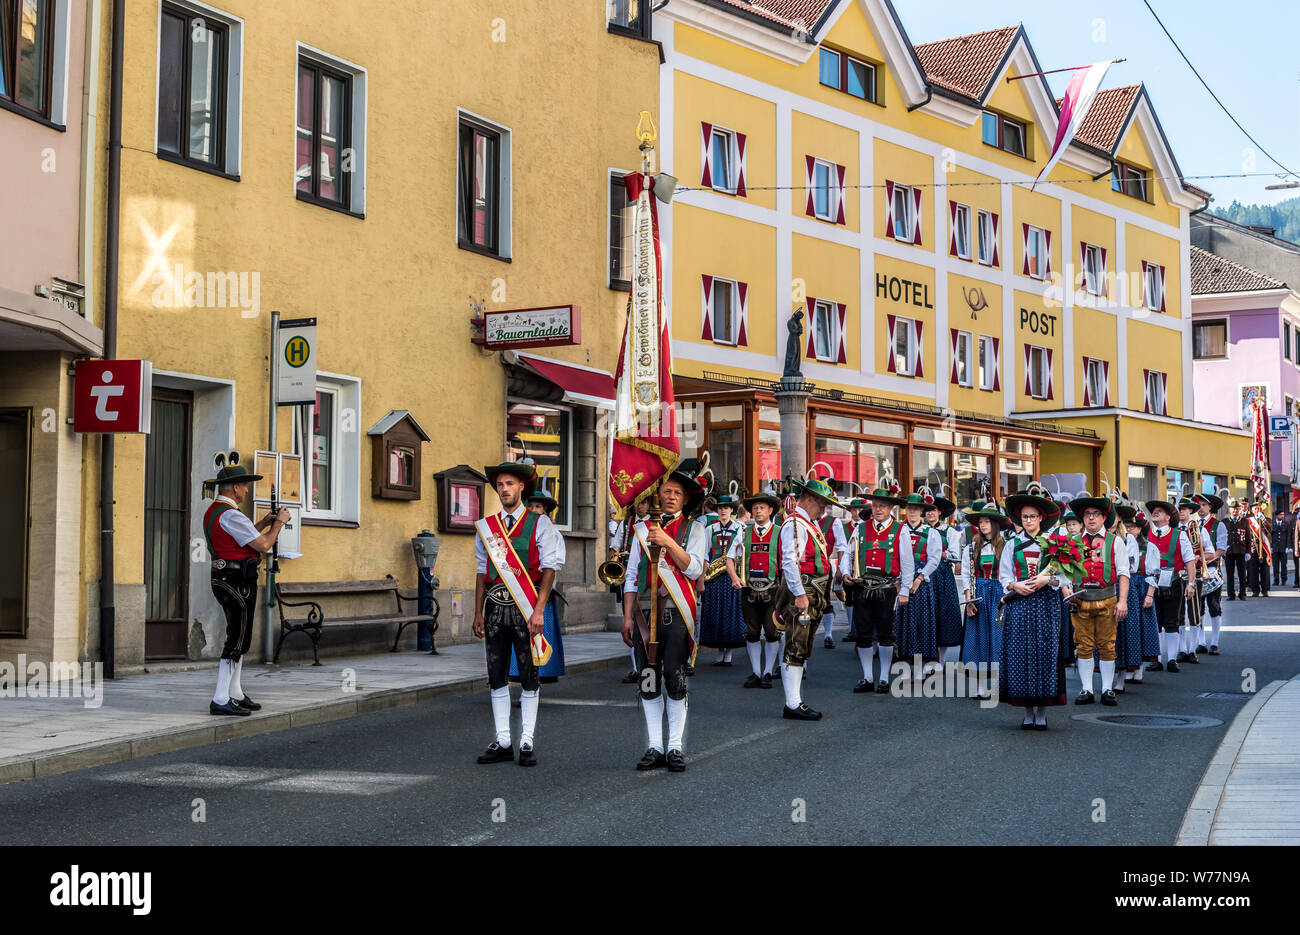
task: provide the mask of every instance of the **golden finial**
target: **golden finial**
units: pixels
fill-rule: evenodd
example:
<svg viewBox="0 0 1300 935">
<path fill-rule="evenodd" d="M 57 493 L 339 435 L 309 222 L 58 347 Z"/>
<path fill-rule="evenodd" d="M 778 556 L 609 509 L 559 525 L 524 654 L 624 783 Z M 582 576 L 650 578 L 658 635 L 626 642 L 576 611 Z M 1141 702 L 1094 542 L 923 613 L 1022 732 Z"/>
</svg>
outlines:
<svg viewBox="0 0 1300 935">
<path fill-rule="evenodd" d="M 639 115 L 636 131 L 640 149 L 645 150 L 652 149 L 657 137 L 657 130 L 650 111 L 642 110 Z"/>
</svg>

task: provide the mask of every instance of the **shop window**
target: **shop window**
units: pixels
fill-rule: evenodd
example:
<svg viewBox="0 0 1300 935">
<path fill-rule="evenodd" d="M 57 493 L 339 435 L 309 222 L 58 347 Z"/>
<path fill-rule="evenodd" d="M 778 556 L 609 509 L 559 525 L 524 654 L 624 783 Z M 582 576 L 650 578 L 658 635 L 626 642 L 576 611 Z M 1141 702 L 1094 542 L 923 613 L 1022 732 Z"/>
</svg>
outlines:
<svg viewBox="0 0 1300 935">
<path fill-rule="evenodd" d="M 918 491 L 923 487 L 927 487 L 936 495 L 940 494 L 941 485 L 951 485 L 950 468 L 951 453 L 946 451 L 937 451 L 917 448 L 912 451 L 912 491 Z"/>
<path fill-rule="evenodd" d="M 1158 495 L 1157 468 L 1152 465 L 1130 463 L 1128 469 L 1128 495 L 1135 503 L 1144 504 L 1149 500 L 1156 499 Z M 1144 505 L 1141 510 L 1145 512 Z"/>
<path fill-rule="evenodd" d="M 888 486 L 898 480 L 899 451 L 898 447 L 867 442 L 860 442 L 858 446 L 858 482 L 869 489 L 879 486 Z"/>
<path fill-rule="evenodd" d="M 517 461 L 525 457 L 532 458 L 536 465 L 538 475 L 545 478 L 547 488 L 558 503 L 555 518 L 556 525 L 569 529 L 572 524 L 572 415 L 570 410 L 530 401 L 512 399 L 507 402 L 506 423 L 506 460 Z"/>
<path fill-rule="evenodd" d="M 991 491 L 990 472 L 991 457 L 960 452 L 956 454 L 954 464 L 953 499 L 955 503 L 965 504 L 976 499 L 986 498 Z"/>
<path fill-rule="evenodd" d="M 725 492 L 732 480 L 736 481 L 742 488 L 745 484 L 745 430 L 743 426 L 722 428 L 714 426 L 710 428 L 708 439 L 709 466 L 713 473 L 716 483 L 715 493 Z"/>
<path fill-rule="evenodd" d="M 1166 480 L 1166 493 L 1176 504 L 1178 499 L 1184 496 L 1190 496 L 1193 491 L 1191 484 L 1192 472 L 1185 469 L 1171 468 L 1166 468 L 1165 472 Z"/>
<path fill-rule="evenodd" d="M 1202 472 L 1200 477 L 1199 493 L 1217 494 L 1222 489 L 1226 489 L 1228 481 L 1227 475 Z"/>
<path fill-rule="evenodd" d="M 831 468 L 833 477 L 827 481 L 840 498 L 854 495 L 854 491 L 848 481 L 857 479 L 857 443 L 853 440 L 818 435 L 815 439 L 815 455 L 813 461 L 823 463 L 818 469 L 819 473 L 827 466 Z"/>
<path fill-rule="evenodd" d="M 1213 321 L 1197 322 L 1193 324 L 1193 331 L 1194 359 L 1219 359 L 1227 357 L 1226 343 L 1227 329 L 1227 319 Z M 1300 331 L 1297 331 L 1297 338 L 1300 339 Z M 1300 344 L 1297 344 L 1297 350 L 1300 351 Z M 1300 362 L 1300 355 L 1296 358 Z"/>
<path fill-rule="evenodd" d="M 856 434 L 861 432 L 862 423 L 860 419 L 823 412 L 817 412 L 815 418 L 816 427 L 820 429 L 827 429 L 835 431 Z"/>
<path fill-rule="evenodd" d="M 956 447 L 973 448 L 991 451 L 993 447 L 992 444 L 992 437 L 988 435 L 982 435 L 960 434 L 956 435 Z"/>
<path fill-rule="evenodd" d="M 954 434 L 951 430 L 937 429 L 932 427 L 917 425 L 913 431 L 913 440 L 917 442 L 926 442 L 945 445 L 954 445 Z"/>
<path fill-rule="evenodd" d="M 901 423 L 894 423 L 869 420 L 864 420 L 861 431 L 865 435 L 886 438 L 894 438 L 901 439 L 906 437 L 906 426 Z"/>
<path fill-rule="evenodd" d="M 709 405 L 708 410 L 709 423 L 739 422 L 743 417 L 743 407 L 739 405 Z"/>
<path fill-rule="evenodd" d="M 780 431 L 776 429 L 759 428 L 759 459 L 758 470 L 760 482 L 760 489 L 766 489 L 768 482 L 774 482 L 782 477 L 781 466 L 781 444 Z"/>
<path fill-rule="evenodd" d="M 999 458 L 999 497 L 1004 498 L 1009 495 L 1025 489 L 1034 478 L 1034 461 L 1027 459 Z"/>
</svg>

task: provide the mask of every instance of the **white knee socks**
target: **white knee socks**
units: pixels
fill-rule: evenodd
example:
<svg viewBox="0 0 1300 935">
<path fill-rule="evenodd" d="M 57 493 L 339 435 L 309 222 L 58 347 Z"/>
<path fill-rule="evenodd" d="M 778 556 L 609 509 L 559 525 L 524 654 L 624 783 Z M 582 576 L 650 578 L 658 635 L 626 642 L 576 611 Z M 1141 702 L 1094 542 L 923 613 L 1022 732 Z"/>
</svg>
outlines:
<svg viewBox="0 0 1300 935">
<path fill-rule="evenodd" d="M 833 608 L 822 616 L 822 630 L 824 638 L 832 638 L 834 612 L 833 614 Z"/>
<path fill-rule="evenodd" d="M 1078 673 L 1080 678 L 1082 690 L 1090 692 L 1093 690 L 1094 658 L 1090 655 L 1086 657 L 1082 654 L 1079 654 L 1077 664 Z"/>
<path fill-rule="evenodd" d="M 891 680 L 890 671 L 892 662 L 894 647 L 892 646 L 877 645 L 876 650 L 879 656 L 880 664 L 880 674 L 879 679 L 887 681 Z"/>
<path fill-rule="evenodd" d="M 242 689 L 240 677 L 242 669 L 242 658 L 233 662 L 231 670 L 232 671 L 229 689 L 229 694 L 232 699 L 239 700 L 244 698 L 244 693 Z"/>
<path fill-rule="evenodd" d="M 676 700 L 666 696 L 663 701 L 666 705 L 668 724 L 668 750 L 683 750 L 684 732 L 687 715 L 687 699 Z"/>
<path fill-rule="evenodd" d="M 869 682 L 873 682 L 873 660 L 872 651 L 869 647 L 865 648 L 859 647 L 857 653 L 860 663 L 864 679 Z"/>
<path fill-rule="evenodd" d="M 802 666 L 787 665 L 782 670 L 782 684 L 786 697 L 786 707 L 796 709 L 802 704 L 800 686 L 803 674 Z"/>
<path fill-rule="evenodd" d="M 509 689 L 507 685 L 500 688 L 490 690 L 490 694 L 493 717 L 496 734 L 496 743 L 503 747 L 511 745 L 510 712 L 511 707 Z"/>
<path fill-rule="evenodd" d="M 643 710 L 646 722 L 648 735 L 648 747 L 662 753 L 664 752 L 663 737 L 663 717 L 665 705 L 663 694 L 651 699 L 642 699 Z"/>
<path fill-rule="evenodd" d="M 233 675 L 233 664 L 231 660 L 221 659 L 219 663 L 217 686 L 212 700 L 219 705 L 224 705 L 230 701 L 230 688 Z"/>
<path fill-rule="evenodd" d="M 1179 634 L 1176 632 L 1169 632 L 1161 631 L 1160 635 L 1161 647 L 1163 653 L 1165 657 L 1165 662 L 1176 661 L 1178 651 L 1179 639 Z"/>
<path fill-rule="evenodd" d="M 1038 725 L 1042 725 L 1046 724 L 1045 717 L 1046 706 L 1036 706 L 1034 709 L 1034 723 Z"/>
<path fill-rule="evenodd" d="M 533 744 L 539 706 L 539 690 L 529 691 L 524 690 L 521 694 L 521 712 L 522 718 L 521 741 L 520 748 L 527 746 L 531 748 Z"/>
<path fill-rule="evenodd" d="M 783 655 L 783 642 L 780 640 L 765 643 L 765 650 L 767 654 L 767 670 L 768 674 L 775 673 L 778 666 Z"/>
<path fill-rule="evenodd" d="M 1099 667 L 1101 678 L 1101 691 L 1104 692 L 1110 690 L 1114 687 L 1115 665 L 1115 660 L 1099 660 Z"/>
<path fill-rule="evenodd" d="M 751 642 L 747 642 L 746 646 L 753 674 L 761 677 L 762 673 L 762 643 L 756 640 Z"/>
<path fill-rule="evenodd" d="M 1211 616 L 1211 637 L 1208 646 L 1219 646 L 1220 631 L 1222 620 L 1222 616 Z"/>
</svg>

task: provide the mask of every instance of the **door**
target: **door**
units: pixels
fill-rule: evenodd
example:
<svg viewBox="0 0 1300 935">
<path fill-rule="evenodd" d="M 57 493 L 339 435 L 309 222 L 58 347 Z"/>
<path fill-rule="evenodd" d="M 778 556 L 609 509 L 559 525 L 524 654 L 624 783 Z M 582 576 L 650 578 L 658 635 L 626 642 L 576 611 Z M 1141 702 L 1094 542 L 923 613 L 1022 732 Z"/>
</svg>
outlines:
<svg viewBox="0 0 1300 935">
<path fill-rule="evenodd" d="M 189 560 L 190 430 L 192 396 L 189 392 L 155 389 L 152 401 L 152 427 L 146 443 L 144 569 L 146 589 L 145 654 L 147 659 L 182 659 L 187 657 Z"/>
<path fill-rule="evenodd" d="M 0 637 L 24 637 L 26 633 L 26 594 L 29 517 L 30 445 L 30 409 L 0 409 L 0 528 L 6 532 L 0 539 Z"/>
</svg>

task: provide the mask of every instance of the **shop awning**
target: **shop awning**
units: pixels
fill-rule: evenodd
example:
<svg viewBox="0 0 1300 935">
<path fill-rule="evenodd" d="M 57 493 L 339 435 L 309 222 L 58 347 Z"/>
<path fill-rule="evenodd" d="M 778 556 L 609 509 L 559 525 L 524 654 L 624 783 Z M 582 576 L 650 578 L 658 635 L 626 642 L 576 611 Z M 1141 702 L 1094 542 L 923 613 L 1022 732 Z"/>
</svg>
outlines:
<svg viewBox="0 0 1300 935">
<path fill-rule="evenodd" d="M 614 392 L 614 380 L 612 374 L 606 371 L 529 354 L 509 351 L 503 353 L 508 362 L 529 370 L 560 388 L 564 394 L 564 401 L 575 404 L 609 408 L 613 406 Z"/>
</svg>

